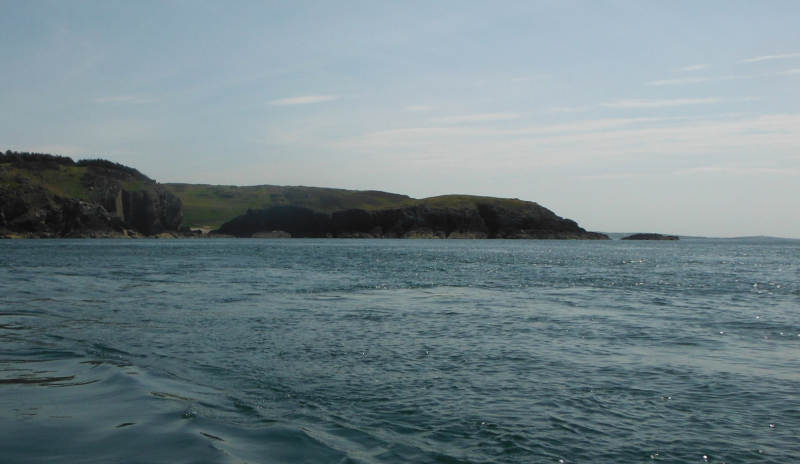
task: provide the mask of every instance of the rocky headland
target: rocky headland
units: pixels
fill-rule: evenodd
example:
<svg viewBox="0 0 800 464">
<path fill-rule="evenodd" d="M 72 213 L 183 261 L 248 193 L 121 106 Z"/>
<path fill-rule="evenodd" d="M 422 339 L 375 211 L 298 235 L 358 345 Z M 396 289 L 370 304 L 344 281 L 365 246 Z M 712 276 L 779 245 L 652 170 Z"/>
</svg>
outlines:
<svg viewBox="0 0 800 464">
<path fill-rule="evenodd" d="M 307 187 L 254 186 L 244 187 L 189 184 L 160 184 L 133 168 L 100 159 L 75 161 L 68 157 L 8 151 L 0 154 L 0 237 L 15 238 L 198 237 L 283 238 L 396 238 L 489 239 L 609 239 L 605 234 L 586 231 L 574 221 L 560 217 L 536 203 L 521 200 L 459 195 L 449 195 L 418 200 L 404 195 L 375 191 L 360 191 Z"/>
</svg>

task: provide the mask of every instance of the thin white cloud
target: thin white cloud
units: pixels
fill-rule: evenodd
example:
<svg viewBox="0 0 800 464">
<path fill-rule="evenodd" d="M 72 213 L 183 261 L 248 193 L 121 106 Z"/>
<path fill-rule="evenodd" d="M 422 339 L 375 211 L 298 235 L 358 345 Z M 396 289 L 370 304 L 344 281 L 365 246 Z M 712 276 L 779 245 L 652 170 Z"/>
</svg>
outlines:
<svg viewBox="0 0 800 464">
<path fill-rule="evenodd" d="M 654 81 L 647 84 L 648 85 L 656 86 L 671 85 L 677 85 L 699 83 L 744 79 L 750 78 L 752 76 L 722 76 L 718 77 L 698 77 L 688 78 L 666 79 Z"/>
<path fill-rule="evenodd" d="M 94 101 L 95 103 L 100 104 L 138 104 L 155 103 L 160 100 L 156 98 L 138 96 L 132 95 L 125 95 L 123 96 L 117 96 L 97 98 Z"/>
<path fill-rule="evenodd" d="M 592 109 L 591 105 L 584 107 L 563 107 L 551 108 L 546 111 L 554 113 L 564 113 L 568 114 L 585 112 Z"/>
<path fill-rule="evenodd" d="M 507 173 L 542 166 L 585 166 L 593 164 L 659 157 L 653 159 L 696 159 L 700 156 L 714 156 L 735 157 L 761 168 L 765 167 L 764 152 L 770 153 L 773 159 L 782 159 L 781 168 L 798 170 L 800 161 L 790 161 L 800 143 L 800 115 L 775 115 L 735 117 L 723 116 L 711 119 L 686 118 L 664 119 L 657 118 L 588 120 L 573 124 L 533 126 L 512 130 L 468 126 L 452 127 L 418 127 L 375 132 L 345 139 L 328 145 L 355 154 L 391 153 L 404 163 L 434 165 L 444 169 L 456 163 L 488 172 Z"/>
<path fill-rule="evenodd" d="M 310 95 L 306 96 L 293 97 L 276 100 L 271 102 L 272 105 L 281 106 L 287 106 L 311 104 L 319 103 L 334 100 L 340 97 L 334 95 Z"/>
<path fill-rule="evenodd" d="M 406 107 L 406 111 L 411 112 L 421 112 L 428 111 L 433 109 L 435 108 L 431 106 L 421 105 L 412 105 Z"/>
<path fill-rule="evenodd" d="M 757 174 L 780 175 L 784 176 L 789 175 L 797 175 L 798 169 L 783 167 L 767 167 L 755 165 L 747 165 L 734 164 L 730 165 L 722 165 L 702 166 L 686 169 L 679 170 L 674 173 L 679 174 L 713 174 L 736 175 L 750 175 Z"/>
<path fill-rule="evenodd" d="M 486 122 L 502 120 L 508 120 L 518 118 L 519 114 L 509 113 L 481 113 L 483 114 L 465 115 L 455 116 L 433 119 L 432 122 L 443 123 L 453 123 Z"/>
<path fill-rule="evenodd" d="M 575 176 L 575 179 L 584 180 L 599 180 L 622 179 L 629 179 L 638 177 L 642 177 L 645 173 L 616 173 L 612 174 L 607 174 L 585 175 Z"/>
<path fill-rule="evenodd" d="M 800 53 L 791 53 L 789 54 L 766 55 L 748 59 L 742 60 L 741 63 L 749 63 L 762 61 L 766 60 L 785 59 L 792 58 L 796 58 L 800 57 Z"/>
<path fill-rule="evenodd" d="M 663 99 L 659 100 L 649 99 L 637 99 L 621 100 L 600 105 L 605 107 L 623 109 L 652 108 L 674 107 L 692 105 L 721 103 L 726 100 L 722 98 L 703 98 L 699 99 Z"/>
<path fill-rule="evenodd" d="M 700 77 L 696 78 L 688 78 L 666 79 L 653 81 L 648 83 L 647 85 L 659 86 L 664 85 L 675 85 L 697 83 L 707 82 L 713 80 L 712 78 L 704 77 Z"/>
<path fill-rule="evenodd" d="M 800 68 L 796 69 L 793 69 L 781 72 L 778 72 L 778 74 L 783 75 L 800 74 Z"/>
<path fill-rule="evenodd" d="M 533 74 L 535 75 L 523 76 L 518 76 L 510 78 L 510 81 L 516 83 L 524 83 L 534 81 L 551 78 L 551 76 L 546 74 Z"/>
<path fill-rule="evenodd" d="M 692 65 L 680 68 L 674 69 L 671 71 L 678 72 L 695 71 L 709 68 L 713 66 L 712 64 L 695 64 L 697 65 Z"/>
</svg>

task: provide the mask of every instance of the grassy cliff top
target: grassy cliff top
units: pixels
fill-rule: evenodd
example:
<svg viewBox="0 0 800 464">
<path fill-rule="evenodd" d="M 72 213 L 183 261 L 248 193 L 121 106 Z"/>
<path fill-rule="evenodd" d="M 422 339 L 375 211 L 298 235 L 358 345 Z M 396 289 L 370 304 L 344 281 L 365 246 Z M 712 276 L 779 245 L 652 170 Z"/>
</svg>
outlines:
<svg viewBox="0 0 800 464">
<path fill-rule="evenodd" d="M 463 195 L 450 195 L 433 197 L 419 200 L 403 195 L 377 191 L 364 191 L 311 187 L 262 185 L 244 187 L 195 184 L 162 184 L 170 191 L 182 200 L 184 219 L 183 224 L 193 228 L 216 228 L 235 217 L 246 213 L 248 209 L 259 209 L 282 205 L 299 206 L 322 212 L 333 212 L 346 209 L 356 209 L 375 210 L 417 205 L 438 208 L 453 208 L 457 209 L 474 207 L 478 203 L 488 203 L 514 210 L 525 210 L 536 204 L 515 199 L 504 199 Z"/>
<path fill-rule="evenodd" d="M 525 211 L 540 207 L 537 203 L 515 199 L 511 199 L 491 197 L 466 195 L 445 195 L 416 200 L 417 204 L 430 207 L 439 208 L 451 208 L 455 209 L 472 208 L 479 204 L 489 204 L 507 209 L 513 211 Z"/>
<path fill-rule="evenodd" d="M 87 166 L 65 165 L 49 166 L 45 169 L 30 163 L 12 163 L 0 163 L 0 185 L 8 186 L 14 190 L 24 184 L 30 184 L 39 186 L 58 196 L 88 200 L 93 198 L 93 192 L 80 181 L 92 167 Z M 130 191 L 139 190 L 154 182 L 140 179 L 122 180 L 123 188 Z"/>
</svg>

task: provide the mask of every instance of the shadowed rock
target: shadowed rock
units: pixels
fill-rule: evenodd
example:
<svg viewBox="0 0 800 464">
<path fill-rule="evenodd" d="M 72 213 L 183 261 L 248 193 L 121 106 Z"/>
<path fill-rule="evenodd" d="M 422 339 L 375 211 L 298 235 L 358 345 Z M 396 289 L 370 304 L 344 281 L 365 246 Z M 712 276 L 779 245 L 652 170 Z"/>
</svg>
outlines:
<svg viewBox="0 0 800 464">
<path fill-rule="evenodd" d="M 332 213 L 316 212 L 300 206 L 278 206 L 250 211 L 222 225 L 217 233 L 239 237 L 249 237 L 274 231 L 283 231 L 295 238 L 432 238 L 468 239 L 493 238 L 529 239 L 609 239 L 603 234 L 585 231 L 572 220 L 560 218 L 550 211 L 534 203 L 526 202 L 525 207 L 513 210 L 490 204 L 479 203 L 475 207 L 453 208 L 440 208 L 418 205 L 378 210 L 349 209 Z"/>
<path fill-rule="evenodd" d="M 661 240 L 674 241 L 679 240 L 679 236 L 665 235 L 654 233 L 638 233 L 623 238 L 620 240 Z"/>
</svg>

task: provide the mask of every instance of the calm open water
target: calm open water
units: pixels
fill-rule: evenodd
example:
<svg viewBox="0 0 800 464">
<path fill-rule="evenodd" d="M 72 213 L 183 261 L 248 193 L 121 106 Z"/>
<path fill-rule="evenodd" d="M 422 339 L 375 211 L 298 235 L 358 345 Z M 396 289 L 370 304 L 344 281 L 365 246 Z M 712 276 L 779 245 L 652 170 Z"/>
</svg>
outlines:
<svg viewBox="0 0 800 464">
<path fill-rule="evenodd" d="M 645 462 L 800 463 L 800 244 L 762 244 L 724 240 L 657 242 L 330 240 L 76 240 L 0 242 L 0 463 L 632 463 Z"/>
</svg>

